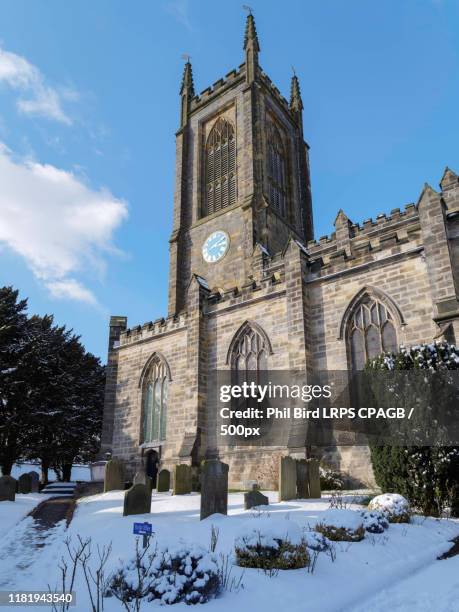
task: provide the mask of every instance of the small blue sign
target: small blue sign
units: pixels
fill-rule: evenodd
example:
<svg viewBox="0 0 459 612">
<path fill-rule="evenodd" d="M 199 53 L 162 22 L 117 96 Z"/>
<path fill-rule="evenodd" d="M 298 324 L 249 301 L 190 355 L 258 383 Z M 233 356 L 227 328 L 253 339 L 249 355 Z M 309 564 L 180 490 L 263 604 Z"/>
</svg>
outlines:
<svg viewBox="0 0 459 612">
<path fill-rule="evenodd" d="M 151 535 L 152 533 L 152 524 L 148 522 L 138 523 L 137 522 L 133 524 L 133 533 L 136 535 Z"/>
</svg>

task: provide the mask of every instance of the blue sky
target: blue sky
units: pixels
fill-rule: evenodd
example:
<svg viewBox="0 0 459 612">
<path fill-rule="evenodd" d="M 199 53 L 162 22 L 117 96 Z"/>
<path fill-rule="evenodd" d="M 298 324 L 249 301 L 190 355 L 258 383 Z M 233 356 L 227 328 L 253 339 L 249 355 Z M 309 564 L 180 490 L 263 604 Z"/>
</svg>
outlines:
<svg viewBox="0 0 459 612">
<path fill-rule="evenodd" d="M 178 126 L 178 92 L 183 66 L 182 53 L 191 54 L 197 92 L 201 91 L 243 61 L 242 43 L 245 17 L 240 1 L 180 0 L 110 0 L 29 1 L 2 0 L 0 14 L 0 284 L 13 284 L 29 301 L 31 312 L 55 314 L 57 321 L 75 329 L 89 350 L 105 359 L 109 314 L 128 315 L 130 326 L 167 314 L 168 241 L 171 227 L 174 172 L 174 133 Z M 446 164 L 459 171 L 458 127 L 459 89 L 459 3 L 452 0 L 387 0 L 383 2 L 323 0 L 319 2 L 252 0 L 261 47 L 260 63 L 284 95 L 288 96 L 292 64 L 300 78 L 304 105 L 304 131 L 310 150 L 316 237 L 330 233 L 339 207 L 357 222 L 416 200 L 426 180 L 436 188 Z"/>
</svg>

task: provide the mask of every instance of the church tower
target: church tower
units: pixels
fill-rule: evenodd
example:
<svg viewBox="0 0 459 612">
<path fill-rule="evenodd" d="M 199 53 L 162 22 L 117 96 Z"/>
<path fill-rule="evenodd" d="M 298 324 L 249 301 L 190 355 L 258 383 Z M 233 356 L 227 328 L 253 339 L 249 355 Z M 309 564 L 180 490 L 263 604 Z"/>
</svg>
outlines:
<svg viewBox="0 0 459 612">
<path fill-rule="evenodd" d="M 291 236 L 304 244 L 313 237 L 308 147 L 303 138 L 302 112 L 303 108 L 298 77 L 292 78 L 290 103 L 286 100 L 261 68 L 259 62 L 260 47 L 253 14 L 248 14 L 244 39 L 245 62 L 198 95 L 195 94 L 192 67 L 189 59 L 185 64 L 181 87 L 180 126 L 176 134 L 176 175 L 173 226 L 170 245 L 169 315 L 176 315 L 187 307 L 187 290 L 192 277 L 196 275 L 204 279 L 209 289 L 225 290 L 246 285 L 254 278 L 254 253 L 258 247 L 271 256 L 281 253 Z"/>
</svg>

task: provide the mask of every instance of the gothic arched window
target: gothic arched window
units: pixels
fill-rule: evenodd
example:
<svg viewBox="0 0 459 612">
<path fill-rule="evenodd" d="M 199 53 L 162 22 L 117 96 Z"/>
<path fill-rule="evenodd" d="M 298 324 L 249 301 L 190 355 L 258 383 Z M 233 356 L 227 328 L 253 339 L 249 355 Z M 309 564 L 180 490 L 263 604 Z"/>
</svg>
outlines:
<svg viewBox="0 0 459 612">
<path fill-rule="evenodd" d="M 358 302 L 349 320 L 347 332 L 350 363 L 353 370 L 362 370 L 366 362 L 383 352 L 396 351 L 398 346 L 396 328 L 393 316 L 388 307 L 375 297 L 367 294 Z"/>
<path fill-rule="evenodd" d="M 246 321 L 238 330 L 233 339 L 228 350 L 227 361 L 231 368 L 233 384 L 238 384 L 241 382 L 251 380 L 258 382 L 259 378 L 259 373 L 268 369 L 268 357 L 272 352 L 271 344 L 268 337 L 262 328 L 255 322 Z"/>
<path fill-rule="evenodd" d="M 287 196 L 286 183 L 286 160 L 284 147 L 280 133 L 275 125 L 271 123 L 268 129 L 268 196 L 270 204 L 276 209 L 278 213 L 285 217 L 287 212 L 286 207 Z"/>
<path fill-rule="evenodd" d="M 236 167 L 236 145 L 234 129 L 231 123 L 220 117 L 213 127 L 207 139 L 205 154 L 205 204 L 203 212 L 204 217 L 236 203 L 237 174 Z"/>
<path fill-rule="evenodd" d="M 143 442 L 146 443 L 162 441 L 166 439 L 166 428 L 169 380 L 168 369 L 165 363 L 159 356 L 155 356 L 149 367 L 143 383 Z"/>
</svg>

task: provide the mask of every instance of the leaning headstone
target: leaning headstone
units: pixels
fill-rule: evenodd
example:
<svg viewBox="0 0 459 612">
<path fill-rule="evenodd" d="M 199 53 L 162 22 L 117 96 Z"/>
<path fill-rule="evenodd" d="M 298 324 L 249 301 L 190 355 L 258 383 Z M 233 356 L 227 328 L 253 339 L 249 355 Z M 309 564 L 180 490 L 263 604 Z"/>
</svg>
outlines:
<svg viewBox="0 0 459 612">
<path fill-rule="evenodd" d="M 309 484 L 309 465 L 307 459 L 296 460 L 296 475 L 297 497 L 300 499 L 306 499 L 310 497 Z"/>
<path fill-rule="evenodd" d="M 269 501 L 267 496 L 264 495 L 259 491 L 257 483 L 252 486 L 252 490 L 244 494 L 244 506 L 246 510 L 259 506 L 264 505 L 269 505 Z"/>
<path fill-rule="evenodd" d="M 39 474 L 35 471 L 34 471 L 29 472 L 29 473 L 31 480 L 31 493 L 35 493 L 39 492 Z"/>
<path fill-rule="evenodd" d="M 168 492 L 170 489 L 170 471 L 166 469 L 162 469 L 159 473 L 158 475 L 157 486 L 157 491 L 158 493 L 163 492 Z"/>
<path fill-rule="evenodd" d="M 175 466 L 174 471 L 174 486 L 173 491 L 174 495 L 181 495 L 191 493 L 192 487 L 192 481 L 191 466 L 184 464 L 180 464 Z"/>
<path fill-rule="evenodd" d="M 279 470 L 279 501 L 291 500 L 296 498 L 296 461 L 291 457 L 286 456 L 280 457 Z"/>
<path fill-rule="evenodd" d="M 151 494 L 153 487 L 153 483 L 151 477 L 147 476 L 145 472 L 144 471 L 140 471 L 135 474 L 133 481 L 133 484 L 144 484 L 150 490 L 150 494 Z"/>
<path fill-rule="evenodd" d="M 26 494 L 31 493 L 32 487 L 32 481 L 31 477 L 29 473 L 24 473 L 19 477 L 18 482 L 18 492 L 24 494 Z"/>
<path fill-rule="evenodd" d="M 16 480 L 12 477 L 7 475 L 0 477 L 0 501 L 15 501 L 16 487 Z"/>
<path fill-rule="evenodd" d="M 309 494 L 310 498 L 316 499 L 321 498 L 320 476 L 319 467 L 319 461 L 316 459 L 308 459 L 309 483 Z"/>
<path fill-rule="evenodd" d="M 121 461 L 116 459 L 112 459 L 107 462 L 105 470 L 104 489 L 104 493 L 112 490 L 124 490 L 124 467 Z"/>
<path fill-rule="evenodd" d="M 138 483 L 134 485 L 124 493 L 124 499 L 123 516 L 151 513 L 151 492 L 145 484 Z"/>
<path fill-rule="evenodd" d="M 203 461 L 201 473 L 201 504 L 200 519 L 202 520 L 215 513 L 227 514 L 228 494 L 228 476 L 229 466 L 226 464 L 216 459 Z"/>
</svg>

